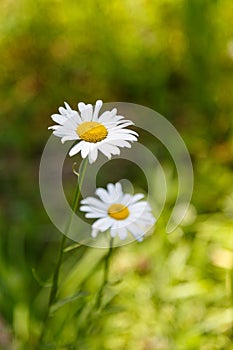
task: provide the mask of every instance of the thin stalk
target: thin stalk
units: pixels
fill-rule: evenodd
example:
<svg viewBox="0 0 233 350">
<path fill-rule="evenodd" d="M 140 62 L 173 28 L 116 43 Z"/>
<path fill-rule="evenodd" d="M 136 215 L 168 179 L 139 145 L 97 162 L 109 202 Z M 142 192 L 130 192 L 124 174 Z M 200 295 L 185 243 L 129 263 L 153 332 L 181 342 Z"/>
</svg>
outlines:
<svg viewBox="0 0 233 350">
<path fill-rule="evenodd" d="M 77 182 L 73 200 L 72 207 L 72 212 L 68 221 L 61 239 L 57 262 L 55 268 L 53 277 L 51 290 L 49 299 L 48 306 L 44 321 L 42 330 L 39 341 L 39 345 L 40 345 L 43 339 L 46 328 L 46 326 L 49 316 L 51 307 L 54 303 L 56 299 L 57 296 L 59 279 L 60 271 L 63 259 L 65 245 L 67 237 L 66 236 L 68 233 L 74 216 L 77 210 L 83 182 L 86 169 L 87 165 L 88 159 L 86 159 L 85 158 L 83 167 Z"/>
<path fill-rule="evenodd" d="M 230 273 L 230 295 L 231 301 L 230 305 L 232 308 L 233 304 L 233 268 L 231 268 Z M 231 327 L 231 340 L 233 340 L 233 322 L 232 320 Z"/>
<path fill-rule="evenodd" d="M 113 238 L 111 238 L 108 252 L 104 260 L 104 271 L 102 284 L 98 292 L 95 305 L 96 309 L 99 309 L 102 303 L 103 293 L 103 292 L 105 288 L 108 283 L 109 268 L 110 258 L 112 253 L 113 247 Z"/>
</svg>

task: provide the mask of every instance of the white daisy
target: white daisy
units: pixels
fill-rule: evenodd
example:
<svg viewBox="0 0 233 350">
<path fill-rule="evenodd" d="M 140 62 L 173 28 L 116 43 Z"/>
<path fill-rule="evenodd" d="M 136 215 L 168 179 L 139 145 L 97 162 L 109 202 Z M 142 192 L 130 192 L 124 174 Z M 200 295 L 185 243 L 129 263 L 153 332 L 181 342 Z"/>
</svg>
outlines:
<svg viewBox="0 0 233 350">
<path fill-rule="evenodd" d="M 138 241 L 142 241 L 145 234 L 154 224 L 156 220 L 155 219 L 151 212 L 151 207 L 147 201 L 139 201 L 145 196 L 141 194 L 132 195 L 123 193 L 121 184 L 119 182 L 115 184 L 109 183 L 106 190 L 102 188 L 98 188 L 95 193 L 100 198 L 88 197 L 82 200 L 80 210 L 86 213 L 86 218 L 94 218 L 98 219 L 92 224 L 92 237 L 96 237 L 99 231 L 103 232 L 109 229 L 111 237 L 118 235 L 121 240 L 127 239 L 128 232 L 132 234 Z"/>
<path fill-rule="evenodd" d="M 60 137 L 62 143 L 68 140 L 79 140 L 71 149 L 68 155 L 72 156 L 80 152 L 83 159 L 88 156 L 90 164 L 96 161 L 99 151 L 101 152 L 110 160 L 112 155 L 119 155 L 120 151 L 119 147 L 132 147 L 130 142 L 137 141 L 138 134 L 135 131 L 125 128 L 134 124 L 132 121 L 124 119 L 124 117 L 117 115 L 117 111 L 116 107 L 112 110 L 103 112 L 99 117 L 100 110 L 103 104 L 102 100 L 98 100 L 95 105 L 94 110 L 92 105 L 81 102 L 78 105 L 79 113 L 71 108 L 66 102 L 65 107 L 60 107 L 59 110 L 60 114 L 54 114 L 50 117 L 58 124 L 48 128 L 52 129 L 54 135 Z"/>
</svg>

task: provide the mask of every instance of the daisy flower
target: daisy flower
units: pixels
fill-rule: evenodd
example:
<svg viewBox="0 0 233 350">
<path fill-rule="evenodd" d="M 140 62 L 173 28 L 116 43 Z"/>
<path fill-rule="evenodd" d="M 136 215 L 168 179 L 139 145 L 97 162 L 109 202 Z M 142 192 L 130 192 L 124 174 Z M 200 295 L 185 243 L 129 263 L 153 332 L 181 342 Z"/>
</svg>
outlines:
<svg viewBox="0 0 233 350">
<path fill-rule="evenodd" d="M 103 104 L 102 100 L 98 100 L 94 107 L 90 104 L 78 103 L 79 112 L 73 110 L 66 102 L 64 107 L 59 108 L 59 114 L 52 114 L 51 119 L 59 124 L 48 128 L 52 129 L 54 135 L 60 137 L 62 143 L 68 140 L 76 140 L 79 142 L 73 146 L 69 152 L 69 155 L 72 156 L 80 152 L 83 159 L 88 156 L 90 164 L 91 163 L 95 162 L 98 156 L 98 151 L 104 154 L 108 159 L 111 159 L 112 155 L 120 155 L 120 147 L 131 147 L 131 142 L 137 141 L 138 134 L 135 131 L 125 128 L 134 124 L 132 121 L 124 119 L 124 117 L 117 115 L 117 109 L 115 108 L 110 111 L 106 111 L 99 115 L 100 110 Z"/>
<path fill-rule="evenodd" d="M 103 232 L 109 229 L 111 237 L 114 237 L 118 235 L 121 240 L 125 240 L 130 232 L 138 241 L 142 241 L 145 234 L 155 223 L 155 219 L 152 214 L 150 204 L 146 201 L 140 201 L 145 196 L 140 193 L 135 195 L 131 195 L 126 193 L 123 193 L 121 184 L 119 182 L 115 184 L 109 183 L 107 186 L 107 190 L 103 188 L 97 188 L 95 193 L 100 198 L 88 197 L 82 200 L 80 210 L 86 212 L 85 217 L 88 218 L 94 218 L 98 219 L 92 224 L 92 237 L 96 237 L 99 231 Z"/>
</svg>

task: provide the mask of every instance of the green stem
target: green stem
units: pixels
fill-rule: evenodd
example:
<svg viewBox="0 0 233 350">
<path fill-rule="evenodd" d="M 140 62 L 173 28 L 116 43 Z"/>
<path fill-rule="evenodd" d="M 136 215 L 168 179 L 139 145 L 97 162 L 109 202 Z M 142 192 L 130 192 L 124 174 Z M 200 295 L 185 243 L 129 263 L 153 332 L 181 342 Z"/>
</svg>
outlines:
<svg viewBox="0 0 233 350">
<path fill-rule="evenodd" d="M 110 259 L 113 248 L 113 238 L 111 238 L 109 248 L 109 250 L 105 258 L 104 270 L 103 281 L 101 286 L 99 290 L 97 295 L 95 307 L 98 309 L 100 308 L 102 301 L 103 296 L 103 292 L 105 288 L 108 283 L 109 267 Z"/>
<path fill-rule="evenodd" d="M 66 236 L 68 233 L 74 216 L 77 210 L 82 186 L 86 169 L 88 160 L 87 157 L 84 161 L 77 183 L 73 200 L 72 207 L 72 212 L 65 228 L 61 241 L 58 255 L 58 259 L 55 268 L 53 277 L 51 290 L 49 299 L 48 306 L 44 321 L 42 330 L 39 341 L 39 345 L 40 345 L 44 337 L 45 329 L 46 331 L 46 326 L 49 316 L 51 307 L 54 303 L 56 299 L 57 296 L 59 279 L 60 271 L 63 259 L 64 250 L 67 237 Z"/>
<path fill-rule="evenodd" d="M 230 305 L 232 308 L 233 304 L 233 267 L 230 271 L 230 293 L 231 301 Z M 233 322 L 232 320 L 231 329 L 231 340 L 233 340 Z"/>
</svg>

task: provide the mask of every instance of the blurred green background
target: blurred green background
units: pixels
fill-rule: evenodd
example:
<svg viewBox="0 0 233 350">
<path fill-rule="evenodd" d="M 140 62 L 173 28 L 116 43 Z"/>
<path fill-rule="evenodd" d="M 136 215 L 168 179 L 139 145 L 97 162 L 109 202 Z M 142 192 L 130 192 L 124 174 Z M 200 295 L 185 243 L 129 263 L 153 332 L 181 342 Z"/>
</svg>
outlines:
<svg viewBox="0 0 233 350">
<path fill-rule="evenodd" d="M 175 199 L 171 195 L 153 235 L 141 244 L 134 244 L 116 250 L 112 265 L 111 278 L 124 281 L 108 291 L 109 300 L 103 314 L 96 322 L 96 329 L 88 330 L 85 324 L 77 337 L 78 325 L 71 320 L 72 307 L 62 307 L 51 323 L 51 339 L 60 333 L 62 321 L 66 316 L 66 323 L 60 344 L 50 348 L 61 349 L 197 350 L 233 349 L 233 311 L 232 307 L 233 295 L 233 122 L 233 0 L 119 0 L 107 1 L 81 0 L 77 1 L 47 0 L 1 0 L 0 5 L 0 101 L 0 149 L 1 153 L 0 168 L 0 349 L 34 349 L 48 298 L 49 290 L 38 283 L 38 276 L 45 281 L 49 280 L 55 264 L 60 234 L 49 220 L 41 202 L 38 183 L 39 162 L 45 144 L 51 133 L 46 129 L 51 123 L 50 117 L 65 100 L 74 108 L 79 101 L 94 103 L 100 97 L 104 102 L 123 101 L 145 105 L 159 112 L 172 122 L 187 144 L 193 161 L 195 184 L 189 218 L 169 237 L 165 232 L 166 222 Z M 60 295 L 66 297 L 83 283 L 87 291 L 98 288 L 101 269 L 97 268 L 91 281 L 82 282 L 77 262 L 88 276 L 91 265 L 95 266 L 105 252 L 80 248 L 65 259 L 63 275 L 68 276 Z M 169 168 L 170 160 L 161 152 L 159 161 Z M 169 188 L 176 187 L 175 174 L 171 172 Z M 154 201 L 159 191 L 155 180 Z M 69 345 L 75 338 L 76 348 Z"/>
</svg>

